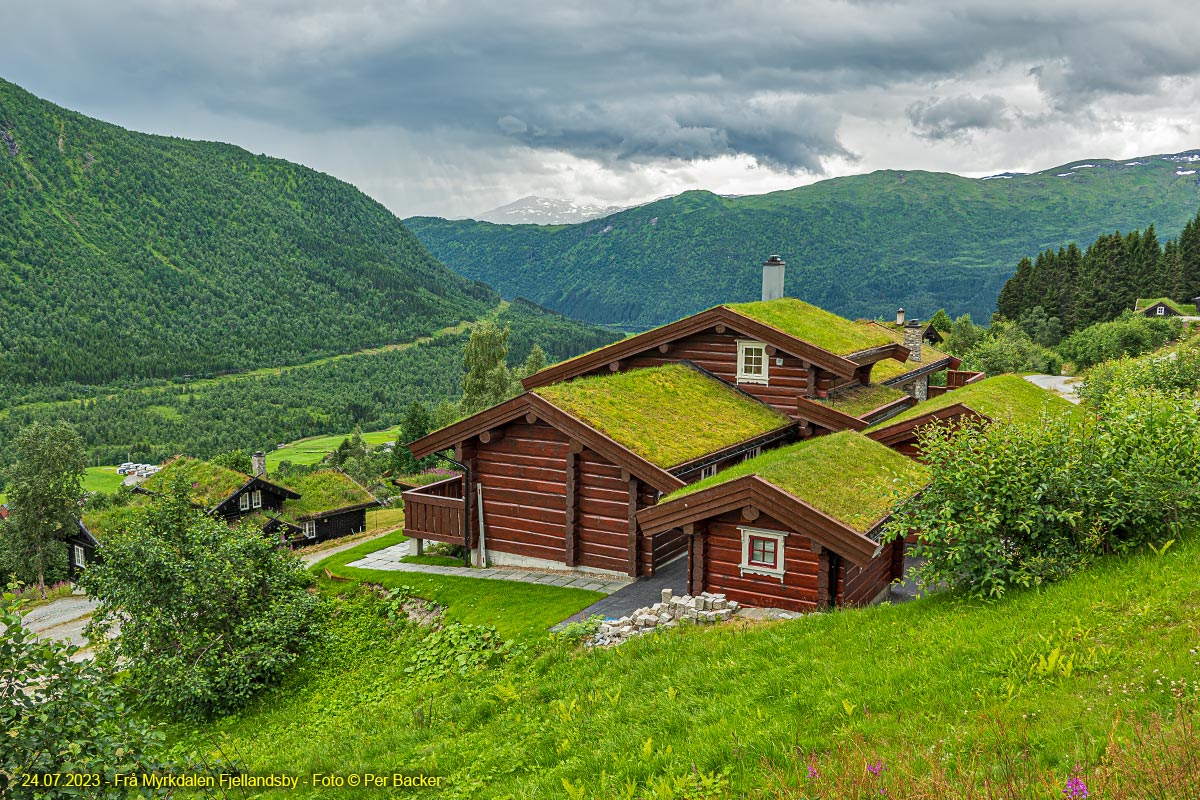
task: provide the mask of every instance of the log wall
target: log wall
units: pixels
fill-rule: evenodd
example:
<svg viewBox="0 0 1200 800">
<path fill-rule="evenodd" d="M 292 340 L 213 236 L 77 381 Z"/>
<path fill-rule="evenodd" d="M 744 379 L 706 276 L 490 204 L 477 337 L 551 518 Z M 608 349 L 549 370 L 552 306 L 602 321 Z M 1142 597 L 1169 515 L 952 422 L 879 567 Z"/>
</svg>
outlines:
<svg viewBox="0 0 1200 800">
<path fill-rule="evenodd" d="M 818 604 L 819 555 L 812 550 L 811 538 L 791 531 L 784 541 L 784 574 L 782 582 L 774 576 L 753 574 L 740 575 L 742 536 L 739 526 L 747 526 L 766 530 L 789 531 L 784 525 L 763 513 L 752 523 L 744 522 L 739 512 L 731 512 L 707 521 L 707 532 L 704 536 L 703 555 L 704 563 L 703 586 L 705 591 L 723 593 L 730 599 L 746 605 L 804 611 L 816 611 Z"/>
<path fill-rule="evenodd" d="M 898 541 L 884 546 L 881 554 L 865 567 L 859 567 L 844 561 L 839 576 L 839 604 L 849 606 L 859 606 L 868 604 L 887 588 L 892 581 L 902 574 L 904 542 Z"/>
</svg>

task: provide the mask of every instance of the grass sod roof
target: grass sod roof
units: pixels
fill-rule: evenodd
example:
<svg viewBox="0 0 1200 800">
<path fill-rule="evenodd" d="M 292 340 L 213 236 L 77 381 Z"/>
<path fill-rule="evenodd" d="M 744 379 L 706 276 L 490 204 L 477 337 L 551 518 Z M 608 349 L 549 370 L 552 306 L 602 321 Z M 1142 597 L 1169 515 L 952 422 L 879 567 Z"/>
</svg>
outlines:
<svg viewBox="0 0 1200 800">
<path fill-rule="evenodd" d="M 871 372 L 871 381 L 881 383 L 919 369 L 931 363 L 951 358 L 948 354 L 923 341 L 921 362 L 908 361 L 902 362 L 893 359 L 885 359 L 875 363 Z M 863 323 L 884 331 L 894 342 L 904 344 L 903 331 L 888 323 L 880 323 L 867 322 Z"/>
<path fill-rule="evenodd" d="M 354 506 L 359 506 L 376 502 L 374 496 L 346 474 L 335 470 L 321 470 L 289 480 L 287 486 L 301 495 L 299 500 L 285 500 L 282 517 L 287 520 L 298 520 Z"/>
<path fill-rule="evenodd" d="M 1039 420 L 1044 413 L 1082 415 L 1083 411 L 1076 405 L 1015 375 L 1005 374 L 987 378 L 918 404 L 898 415 L 876 425 L 872 429 L 894 425 L 960 403 L 998 422 L 1026 422 Z"/>
<path fill-rule="evenodd" d="M 144 481 L 140 486 L 147 491 L 164 494 L 176 476 L 182 475 L 191 487 L 189 498 L 196 505 L 209 509 L 214 507 L 226 499 L 250 480 L 252 476 L 205 461 L 185 456 L 178 456 L 166 464 L 160 472 Z"/>
<path fill-rule="evenodd" d="M 855 322 L 795 298 L 783 297 L 775 300 L 728 304 L 724 307 L 837 355 L 842 356 L 892 343 L 894 339 L 885 331 L 876 326 Z"/>
<path fill-rule="evenodd" d="M 855 417 L 859 417 L 882 406 L 908 396 L 906 393 L 896 388 L 877 383 L 872 383 L 867 385 L 860 385 L 831 393 L 827 399 L 819 401 L 836 410 Z"/>
<path fill-rule="evenodd" d="M 98 510 L 85 511 L 81 516 L 82 522 L 87 529 L 98 541 L 103 542 L 107 537 L 125 530 L 144 513 L 150 504 L 149 499 L 143 495 L 132 495 L 127 504 Z"/>
<path fill-rule="evenodd" d="M 900 497 L 912 496 L 923 488 L 929 477 L 925 466 L 855 432 L 843 431 L 830 435 L 816 437 L 772 451 L 724 470 L 714 476 L 689 485 L 670 494 L 661 502 L 666 502 L 749 475 L 755 475 L 860 533 L 868 531 L 892 510 L 895 501 Z"/>
<path fill-rule="evenodd" d="M 1138 298 L 1135 304 L 1134 312 L 1142 312 L 1151 307 L 1161 302 L 1181 315 L 1186 316 L 1197 316 L 1197 307 L 1194 305 L 1180 303 L 1166 297 L 1146 299 Z"/>
<path fill-rule="evenodd" d="M 665 469 L 731 446 L 788 425 L 791 419 L 715 378 L 683 364 L 671 364 L 659 367 L 637 369 L 621 373 L 579 378 L 572 381 L 537 388 L 533 392 L 560 409 L 580 419 L 651 463 Z"/>
</svg>

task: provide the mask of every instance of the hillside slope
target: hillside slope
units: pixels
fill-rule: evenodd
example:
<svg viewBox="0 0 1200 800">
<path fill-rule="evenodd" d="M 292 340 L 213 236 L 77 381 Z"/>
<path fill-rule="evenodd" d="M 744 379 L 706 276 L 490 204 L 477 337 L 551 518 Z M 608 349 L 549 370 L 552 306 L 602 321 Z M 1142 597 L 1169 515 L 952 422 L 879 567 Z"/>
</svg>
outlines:
<svg viewBox="0 0 1200 800">
<path fill-rule="evenodd" d="M 941 173 L 888 171 L 834 179 L 769 195 L 723 198 L 705 191 L 693 191 L 573 226 L 514 226 L 416 217 L 405 222 L 438 259 L 465 276 L 489 282 L 507 297 L 521 295 L 568 315 L 595 322 L 643 329 L 719 303 L 758 299 L 761 263 L 767 254 L 780 253 L 787 262 L 787 293 L 851 317 L 889 315 L 898 305 L 925 319 L 940 307 L 987 320 L 1001 286 L 1022 257 L 1072 241 L 1091 241 L 1102 233 L 1156 224 L 1161 235 L 1176 235 L 1200 204 L 1200 175 L 1193 173 L 1195 154 L 1138 158 L 1123 162 L 1096 160 L 1030 174 L 974 179 Z"/>
<path fill-rule="evenodd" d="M 492 290 L 455 275 L 436 261 L 394 215 L 350 185 L 307 168 L 228 145 L 138 134 L 64 110 L 0 79 L 0 386 L 64 383 L 100 384 L 120 379 L 160 378 L 284 364 L 411 339 L 487 312 L 498 300 Z"/>
</svg>

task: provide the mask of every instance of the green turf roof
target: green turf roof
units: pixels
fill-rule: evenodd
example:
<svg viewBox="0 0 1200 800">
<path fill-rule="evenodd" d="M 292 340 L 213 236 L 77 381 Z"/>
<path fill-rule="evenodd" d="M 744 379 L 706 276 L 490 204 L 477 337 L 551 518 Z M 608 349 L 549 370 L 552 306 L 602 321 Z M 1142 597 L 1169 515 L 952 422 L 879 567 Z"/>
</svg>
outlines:
<svg viewBox="0 0 1200 800">
<path fill-rule="evenodd" d="M 1163 297 L 1159 298 L 1144 299 L 1138 298 L 1135 304 L 1135 311 L 1140 312 L 1145 310 L 1161 302 L 1181 315 L 1188 316 L 1197 316 L 1197 309 L 1195 305 L 1179 303 L 1169 298 Z"/>
<path fill-rule="evenodd" d="M 1078 415 L 1083 413 L 1077 406 L 1057 395 L 1034 385 L 1017 375 L 1006 374 L 988 378 L 918 404 L 899 415 L 874 427 L 884 427 L 908 420 L 960 403 L 998 422 L 1025 422 L 1039 420 L 1044 413 L 1055 415 L 1065 414 Z"/>
<path fill-rule="evenodd" d="M 908 396 L 906 393 L 896 388 L 877 383 L 859 385 L 831 393 L 829 397 L 821 402 L 836 410 L 854 417 L 859 417 L 882 406 Z"/>
<path fill-rule="evenodd" d="M 133 495 L 126 505 L 91 511 L 85 511 L 82 515 L 83 524 L 97 540 L 103 542 L 105 538 L 125 530 L 138 518 L 144 513 L 149 504 L 149 500 L 144 496 Z"/>
<path fill-rule="evenodd" d="M 719 380 L 683 364 L 671 364 L 660 367 L 636 369 L 621 373 L 581 378 L 568 382 L 537 388 L 534 392 L 560 409 L 578 418 L 657 466 L 668 468 L 694 459 L 790 424 L 789 418 Z"/>
<path fill-rule="evenodd" d="M 369 492 L 347 475 L 335 470 L 321 470 L 289 480 L 288 486 L 302 496 L 297 500 L 288 500 L 284 503 L 283 514 L 285 518 L 298 520 L 344 508 L 375 502 L 375 498 Z"/>
<path fill-rule="evenodd" d="M 843 431 L 831 435 L 819 436 L 772 451 L 724 470 L 716 475 L 676 491 L 665 498 L 664 502 L 753 474 L 860 533 L 865 533 L 890 512 L 896 500 L 914 495 L 928 480 L 927 467 L 855 432 Z"/>
<path fill-rule="evenodd" d="M 784 297 L 768 301 L 728 304 L 724 307 L 729 309 L 835 354 L 842 356 L 892 343 L 893 339 L 887 332 L 877 326 L 852 321 L 797 299 Z"/>
<path fill-rule="evenodd" d="M 189 498 L 193 503 L 206 509 L 214 507 L 226 499 L 250 480 L 252 476 L 208 462 L 185 456 L 178 456 L 165 465 L 160 472 L 144 481 L 140 487 L 152 492 L 164 493 L 176 475 L 183 475 L 191 488 Z"/>
</svg>

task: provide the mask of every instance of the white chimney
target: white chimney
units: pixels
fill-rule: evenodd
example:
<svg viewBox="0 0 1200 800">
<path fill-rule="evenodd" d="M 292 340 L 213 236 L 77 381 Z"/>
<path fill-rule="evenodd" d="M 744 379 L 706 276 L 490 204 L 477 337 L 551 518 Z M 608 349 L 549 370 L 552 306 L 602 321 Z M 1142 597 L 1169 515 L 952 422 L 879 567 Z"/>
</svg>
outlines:
<svg viewBox="0 0 1200 800">
<path fill-rule="evenodd" d="M 762 301 L 773 300 L 784 296 L 784 276 L 786 264 L 779 255 L 771 255 L 763 264 L 762 289 Z"/>
<path fill-rule="evenodd" d="M 903 326 L 905 323 L 905 312 L 903 308 L 898 308 L 896 315 L 896 326 Z"/>
<path fill-rule="evenodd" d="M 251 458 L 253 474 L 256 476 L 265 476 L 266 472 L 266 466 L 265 453 L 262 451 L 257 451 L 253 453 Z"/>
</svg>

